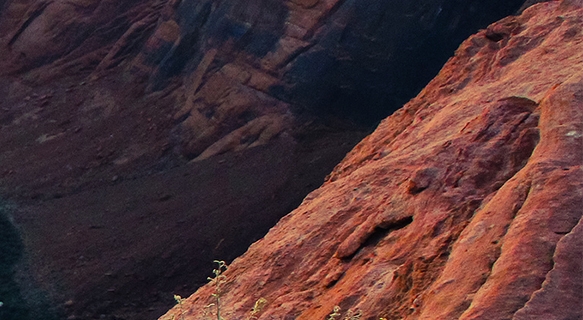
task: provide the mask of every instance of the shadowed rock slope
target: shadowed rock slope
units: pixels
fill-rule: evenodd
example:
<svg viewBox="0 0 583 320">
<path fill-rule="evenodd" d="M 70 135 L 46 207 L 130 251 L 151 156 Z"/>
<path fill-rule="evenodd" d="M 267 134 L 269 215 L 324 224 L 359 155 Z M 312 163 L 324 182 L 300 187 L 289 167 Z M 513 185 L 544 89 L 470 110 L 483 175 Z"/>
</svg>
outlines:
<svg viewBox="0 0 583 320">
<path fill-rule="evenodd" d="M 581 222 L 583 201 L 583 2 L 570 0 L 540 3 L 526 10 L 521 16 L 505 18 L 466 40 L 437 76 L 419 95 L 381 123 L 374 133 L 357 145 L 329 176 L 324 185 L 306 197 L 298 208 L 286 216 L 262 239 L 253 244 L 244 255 L 236 259 L 226 272 L 221 294 L 222 317 L 243 320 L 260 297 L 268 301 L 257 319 L 325 319 L 337 304 L 345 315 L 348 310 L 361 310 L 366 319 L 581 319 L 583 299 L 583 226 Z M 160 319 L 200 319 L 215 289 L 208 284 Z"/>
<path fill-rule="evenodd" d="M 0 74 L 23 75 L 28 82 L 43 83 L 66 74 L 90 73 L 95 81 L 120 66 L 126 79 L 142 83 L 151 91 L 167 90 L 173 93 L 180 108 L 173 111 L 177 149 L 186 157 L 204 159 L 216 154 L 265 144 L 294 125 L 289 111 L 330 115 L 366 125 L 374 124 L 391 113 L 416 94 L 436 73 L 460 42 L 475 30 L 516 11 L 524 1 L 520 0 L 463 1 L 443 0 L 390 1 L 302 0 L 285 1 L 275 0 L 223 1 L 217 0 L 151 0 L 147 1 L 75 0 L 38 1 L 13 0 L 5 2 L 0 27 Z"/>
</svg>

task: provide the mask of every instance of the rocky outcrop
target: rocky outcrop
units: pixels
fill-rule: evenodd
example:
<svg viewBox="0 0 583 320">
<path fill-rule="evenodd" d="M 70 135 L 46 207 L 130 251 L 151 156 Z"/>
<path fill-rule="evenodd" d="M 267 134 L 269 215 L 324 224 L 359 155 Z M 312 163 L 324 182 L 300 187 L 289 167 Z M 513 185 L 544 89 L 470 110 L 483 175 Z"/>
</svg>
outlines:
<svg viewBox="0 0 583 320">
<path fill-rule="evenodd" d="M 522 15 L 503 19 L 466 40 L 439 73 L 419 95 L 381 123 L 374 133 L 357 145 L 329 176 L 324 185 L 306 197 L 298 208 L 286 216 L 262 239 L 253 244 L 244 255 L 234 261 L 225 273 L 220 293 L 222 314 L 226 319 L 244 319 L 260 297 L 268 300 L 257 319 L 325 319 L 337 304 L 343 315 L 360 310 L 366 319 L 576 319 L 582 318 L 582 237 L 581 216 L 583 181 L 583 2 L 574 0 L 542 2 L 524 11 Z M 160 319 L 200 319 L 217 287 L 208 284 Z"/>
<path fill-rule="evenodd" d="M 292 118 L 286 113 L 300 110 L 346 118 L 356 122 L 370 124 L 389 114 L 418 91 L 433 75 L 452 50 L 467 34 L 462 31 L 484 25 L 489 17 L 503 11 L 510 13 L 519 5 L 519 1 L 487 4 L 475 1 L 463 5 L 440 1 L 416 1 L 405 5 L 397 2 L 311 1 L 263 1 L 240 2 L 184 1 L 177 5 L 176 14 L 163 22 L 132 66 L 148 75 L 153 89 L 163 86 L 168 77 L 186 69 L 183 106 L 175 118 L 181 121 L 177 128 L 182 153 L 190 157 L 197 157 L 220 139 L 236 140 L 238 130 L 250 121 L 266 115 L 290 126 Z"/>
<path fill-rule="evenodd" d="M 53 310 L 62 319 L 155 319 L 173 305 L 172 293 L 187 295 L 204 283 L 214 258 L 230 260 L 243 253 L 251 243 L 262 237 L 277 220 L 297 207 L 306 194 L 322 183 L 324 177 L 376 122 L 413 96 L 434 75 L 463 39 L 479 28 L 518 9 L 521 1 L 487 1 L 417 0 L 408 2 L 368 0 L 214 1 L 0 0 L 0 199 L 11 205 L 7 213 L 17 226 L 24 247 L 16 266 L 11 259 L 6 277 L 16 280 L 22 290 L 22 303 L 4 300 L 3 310 L 26 309 L 32 319 L 50 318 Z M 423 189 L 433 171 L 419 172 L 419 182 L 411 190 Z M 411 220 L 407 214 L 382 222 L 399 226 Z M 502 40 L 509 33 L 506 29 L 490 31 L 489 38 Z M 347 255 L 360 240 L 345 243 L 341 252 Z"/>
<path fill-rule="evenodd" d="M 152 0 L 148 1 L 60 0 L 35 2 L 12 0 L 5 3 L 0 24 L 0 66 L 5 74 L 20 74 L 28 70 L 27 80 L 42 83 L 66 73 L 91 72 L 94 81 L 121 64 L 127 79 L 146 82 L 149 91 L 174 90 L 177 80 L 181 88 L 173 93 L 181 110 L 175 113 L 175 135 L 179 152 L 192 160 L 206 151 L 205 157 L 219 149 L 215 144 L 223 139 L 237 141 L 243 127 L 256 125 L 249 122 L 265 116 L 280 124 L 269 128 L 270 135 L 245 135 L 234 150 L 263 144 L 295 124 L 289 113 L 309 112 L 369 125 L 388 115 L 417 93 L 434 75 L 460 42 L 476 29 L 517 10 L 523 1 L 448 1 L 420 0 L 407 2 L 370 0 L 362 1 L 290 1 L 268 0 L 238 1 Z"/>
</svg>

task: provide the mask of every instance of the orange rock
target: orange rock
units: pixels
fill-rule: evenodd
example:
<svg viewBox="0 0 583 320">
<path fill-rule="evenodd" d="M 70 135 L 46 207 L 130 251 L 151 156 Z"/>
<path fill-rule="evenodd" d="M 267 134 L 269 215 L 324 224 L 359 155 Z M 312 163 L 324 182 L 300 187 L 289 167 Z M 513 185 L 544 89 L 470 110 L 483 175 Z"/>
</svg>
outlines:
<svg viewBox="0 0 583 320">
<path fill-rule="evenodd" d="M 325 319 L 337 304 L 345 315 L 348 310 L 361 310 L 367 319 L 552 319 L 577 319 L 582 317 L 583 291 L 582 228 L 583 184 L 583 39 L 581 35 L 583 8 L 580 1 L 555 1 L 538 4 L 526 10 L 521 16 L 502 20 L 466 40 L 433 81 L 415 98 L 380 124 L 377 130 L 360 143 L 331 174 L 324 185 L 307 196 L 299 207 L 285 217 L 262 239 L 253 244 L 244 255 L 234 261 L 226 273 L 221 299 L 222 315 L 227 319 L 243 319 L 257 299 L 264 298 L 268 301 L 258 319 Z M 213 292 L 213 287 L 206 285 L 186 300 L 182 306 L 185 319 L 199 319 Z M 179 318 L 181 311 L 177 306 L 160 319 Z"/>
</svg>

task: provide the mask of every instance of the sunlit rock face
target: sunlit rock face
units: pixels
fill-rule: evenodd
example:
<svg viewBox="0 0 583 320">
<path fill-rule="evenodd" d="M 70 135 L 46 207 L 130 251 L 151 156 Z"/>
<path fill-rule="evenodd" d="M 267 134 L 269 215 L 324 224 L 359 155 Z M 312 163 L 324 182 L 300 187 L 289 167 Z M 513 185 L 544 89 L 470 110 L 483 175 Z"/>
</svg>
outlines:
<svg viewBox="0 0 583 320">
<path fill-rule="evenodd" d="M 517 9 L 521 3 L 497 1 L 332 1 L 304 0 L 282 1 L 194 1 L 0 0 L 0 200 L 9 204 L 9 215 L 20 231 L 24 247 L 20 265 L 8 264 L 20 274 L 6 272 L 6 277 L 29 281 L 21 284 L 23 310 L 36 305 L 40 315 L 49 317 L 52 310 L 77 319 L 110 318 L 139 320 L 160 316 L 174 304 L 173 294 L 189 295 L 205 282 L 215 258 L 234 260 L 321 184 L 337 163 L 383 118 L 415 95 L 468 35 Z M 504 147 L 504 158 L 483 164 L 488 170 L 501 165 L 494 177 L 486 179 L 477 166 L 462 181 L 463 185 L 480 184 L 480 196 L 520 168 L 536 141 L 536 110 L 529 101 L 540 102 L 530 95 L 511 98 L 514 91 L 492 98 L 484 117 L 493 121 L 499 117 L 509 121 L 528 114 L 528 122 L 517 124 L 519 146 Z M 372 218 L 337 250 L 341 261 L 383 235 L 382 229 L 405 230 L 419 219 L 407 211 L 394 216 Z M 499 65 L 514 65 L 521 49 L 537 47 L 539 40 L 516 39 L 516 45 L 506 46 L 505 39 L 519 31 L 512 20 L 488 31 L 470 52 L 498 45 L 506 49 Z M 411 194 L 425 195 L 440 171 L 429 168 L 415 168 L 409 188 Z M 359 150 L 330 176 L 331 181 L 351 172 L 359 164 L 383 155 Z M 446 80 L 441 96 L 472 81 L 461 78 Z M 577 25 L 565 32 L 565 39 L 579 39 Z M 475 61 L 469 60 L 457 65 L 469 68 L 455 74 L 467 75 Z M 479 71 L 498 70 L 499 66 L 480 62 Z M 416 109 L 410 107 L 394 117 L 412 117 Z M 340 279 L 341 270 L 327 277 L 330 284 Z M 409 124 L 403 119 L 387 137 Z M 509 131 L 510 125 L 493 124 L 493 128 Z M 541 25 L 540 30 L 554 30 L 555 24 Z M 16 304 L 4 301 L 3 313 Z M 377 221 L 382 232 L 369 232 Z M 547 90 L 546 83 L 528 90 Z M 525 76 L 537 75 L 538 70 L 527 70 Z M 433 136 L 433 130 L 419 136 Z M 30 319 L 44 319 L 31 313 Z"/>
<path fill-rule="evenodd" d="M 576 319 L 582 318 L 583 288 L 582 208 L 583 171 L 583 3 L 579 1 L 553 1 L 534 5 L 520 15 L 503 19 L 465 40 L 440 72 L 419 94 L 402 108 L 381 122 L 377 129 L 356 146 L 328 177 L 324 185 L 307 196 L 298 208 L 286 216 L 262 239 L 251 246 L 246 253 L 234 261 L 224 275 L 221 292 L 222 317 L 234 319 L 244 318 L 260 298 L 267 300 L 257 319 L 325 319 L 339 305 L 341 317 L 359 312 L 366 319 Z M 198 320 L 217 288 L 210 283 L 159 319 L 178 317 Z"/>
</svg>

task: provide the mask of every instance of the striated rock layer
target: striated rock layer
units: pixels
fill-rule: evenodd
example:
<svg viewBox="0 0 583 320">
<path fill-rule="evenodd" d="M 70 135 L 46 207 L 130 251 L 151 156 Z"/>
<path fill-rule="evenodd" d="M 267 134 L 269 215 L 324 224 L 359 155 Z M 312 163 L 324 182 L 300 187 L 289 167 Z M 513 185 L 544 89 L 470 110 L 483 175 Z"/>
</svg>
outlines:
<svg viewBox="0 0 583 320">
<path fill-rule="evenodd" d="M 518 9 L 524 0 L 459 1 L 447 0 L 384 1 L 374 0 L 349 1 L 341 0 L 249 0 L 245 1 L 183 0 L 114 1 L 110 0 L 61 0 L 47 1 L 11 0 L 0 6 L 0 74 L 25 75 L 26 80 L 33 83 L 43 83 L 66 74 L 91 73 L 91 79 L 98 80 L 119 66 L 128 87 L 139 81 L 150 91 L 166 90 L 176 98 L 179 109 L 174 111 L 176 148 L 186 157 L 201 160 L 217 154 L 245 149 L 269 142 L 295 124 L 291 114 L 303 111 L 334 116 L 369 125 L 388 115 L 417 93 L 435 74 L 456 46 L 473 31 Z"/>
<path fill-rule="evenodd" d="M 37 309 L 40 315 L 12 316 L 14 320 L 43 319 L 49 312 L 35 301 L 46 294 L 48 305 L 64 318 L 91 319 L 157 319 L 173 305 L 172 293 L 187 295 L 204 283 L 213 258 L 233 259 L 244 251 L 315 188 L 349 150 L 369 131 L 370 127 L 415 95 L 438 71 L 462 40 L 487 24 L 516 11 L 524 0 L 388 0 L 0 0 L 0 202 L 10 205 L 6 211 L 21 233 L 23 247 L 18 265 L 11 266 L 22 290 L 22 300 L 10 301 L 0 293 L 0 319 L 9 320 L 14 309 Z M 14 249 L 0 241 L 0 259 Z M 0 280 L 0 291 L 13 289 Z"/>
<path fill-rule="evenodd" d="M 572 319 L 581 319 L 583 300 L 583 226 L 581 221 L 583 198 L 583 1 L 571 0 L 540 3 L 524 11 L 522 15 L 503 19 L 465 41 L 436 77 L 419 95 L 381 123 L 375 132 L 362 141 L 329 176 L 325 184 L 305 198 L 300 206 L 281 220 L 265 237 L 254 244 L 229 267 L 221 292 L 222 316 L 228 319 L 245 319 L 259 297 L 268 301 L 257 319 L 325 319 L 337 304 L 343 313 L 362 311 L 364 319 Z M 160 319 L 200 319 L 216 288 L 208 284 Z"/>
</svg>

